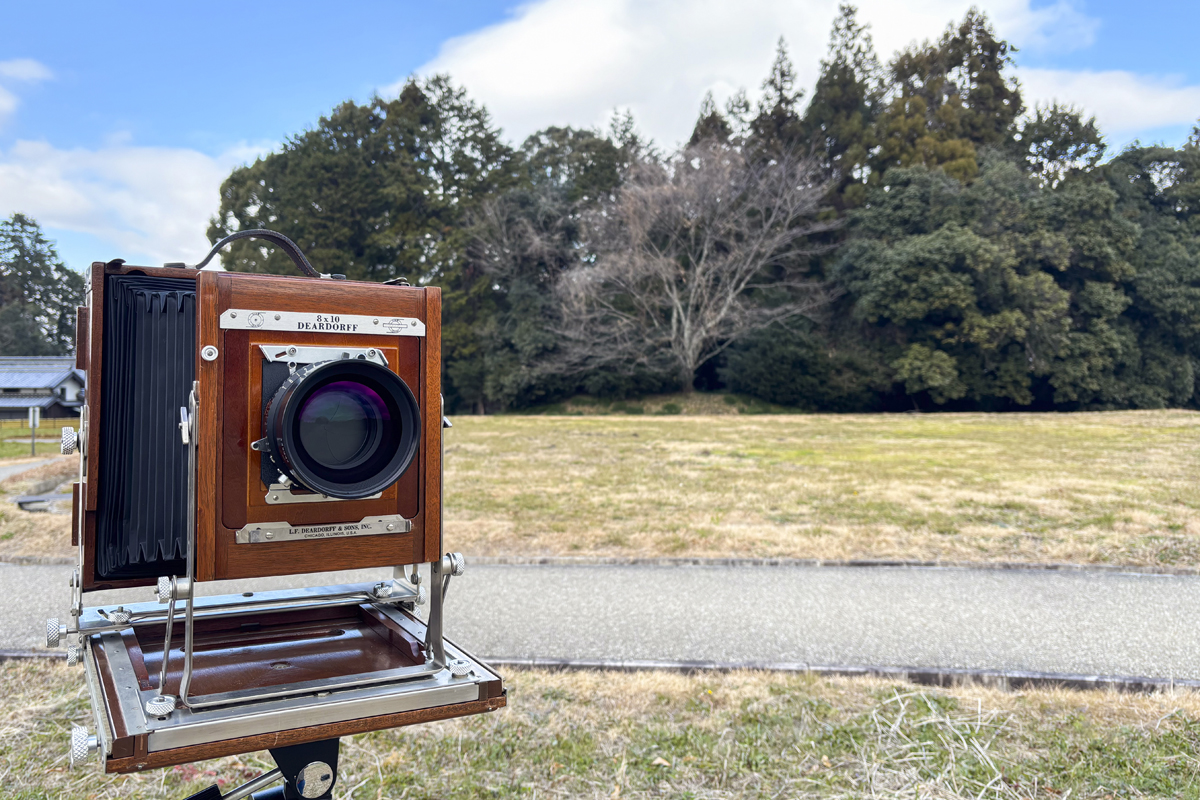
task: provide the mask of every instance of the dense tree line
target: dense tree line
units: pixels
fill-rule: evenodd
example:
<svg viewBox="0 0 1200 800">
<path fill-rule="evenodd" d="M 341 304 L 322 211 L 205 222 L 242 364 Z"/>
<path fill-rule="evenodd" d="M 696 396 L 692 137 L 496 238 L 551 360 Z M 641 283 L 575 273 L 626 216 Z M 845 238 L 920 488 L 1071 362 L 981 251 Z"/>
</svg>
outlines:
<svg viewBox="0 0 1200 800">
<path fill-rule="evenodd" d="M 83 301 L 84 282 L 81 275 L 67 268 L 59 258 L 52 243 L 46 238 L 36 222 L 24 215 L 18 213 L 0 222 L 0 356 L 47 356 L 69 354 L 74 348 L 76 307 Z"/>
<path fill-rule="evenodd" d="M 344 104 L 272 153 L 228 177 L 209 239 L 249 227 L 271 227 L 295 239 L 322 270 L 371 281 L 399 277 L 444 287 L 445 384 L 450 408 L 483 411 L 526 406 L 580 392 L 609 395 L 724 387 L 775 402 L 814 410 L 1088 408 L 1195 406 L 1200 346 L 1200 129 L 1180 148 L 1133 146 L 1111 157 L 1095 121 L 1062 104 L 1027 108 L 1012 73 L 1013 51 L 974 9 L 939 38 L 880 61 L 853 8 L 843 5 L 810 99 L 799 87 L 782 40 L 758 102 L 739 92 L 722 107 L 705 97 L 690 140 L 677 151 L 664 153 L 638 135 L 630 116 L 616 116 L 606 132 L 551 126 L 512 148 L 477 103 L 445 76 L 410 80 L 396 99 Z M 288 273 L 291 262 L 258 242 L 233 244 L 225 261 L 230 269 Z"/>
</svg>

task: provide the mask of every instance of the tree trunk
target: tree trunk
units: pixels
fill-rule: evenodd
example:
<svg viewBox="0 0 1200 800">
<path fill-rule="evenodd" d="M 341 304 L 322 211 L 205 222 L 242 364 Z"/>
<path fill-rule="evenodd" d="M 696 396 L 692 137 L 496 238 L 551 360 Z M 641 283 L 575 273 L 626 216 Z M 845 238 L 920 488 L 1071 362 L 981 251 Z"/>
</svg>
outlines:
<svg viewBox="0 0 1200 800">
<path fill-rule="evenodd" d="M 693 368 L 685 367 L 681 369 L 680 378 L 682 386 L 681 391 L 686 394 L 694 393 L 695 369 Z"/>
</svg>

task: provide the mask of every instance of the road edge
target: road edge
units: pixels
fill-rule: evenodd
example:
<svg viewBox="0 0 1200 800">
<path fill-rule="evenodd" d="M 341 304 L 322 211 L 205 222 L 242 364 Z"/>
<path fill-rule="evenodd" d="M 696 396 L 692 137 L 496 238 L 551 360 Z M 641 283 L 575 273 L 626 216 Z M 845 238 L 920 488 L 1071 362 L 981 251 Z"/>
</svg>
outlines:
<svg viewBox="0 0 1200 800">
<path fill-rule="evenodd" d="M 481 661 L 493 668 L 558 670 L 563 671 L 616 671 L 623 672 L 662 671 L 689 674 L 709 672 L 760 671 L 831 677 L 871 677 L 905 681 L 913 684 L 943 688 L 979 686 L 1006 691 L 1018 691 L 1025 688 L 1056 688 L 1080 691 L 1111 691 L 1143 694 L 1178 690 L 1200 690 L 1200 680 L 996 670 L 856 665 L 843 666 L 806 664 L 793 662 L 724 662 L 590 659 L 540 659 L 485 657 Z M 0 650 L 0 662 L 19 660 L 66 660 L 62 652 L 44 651 Z"/>
</svg>

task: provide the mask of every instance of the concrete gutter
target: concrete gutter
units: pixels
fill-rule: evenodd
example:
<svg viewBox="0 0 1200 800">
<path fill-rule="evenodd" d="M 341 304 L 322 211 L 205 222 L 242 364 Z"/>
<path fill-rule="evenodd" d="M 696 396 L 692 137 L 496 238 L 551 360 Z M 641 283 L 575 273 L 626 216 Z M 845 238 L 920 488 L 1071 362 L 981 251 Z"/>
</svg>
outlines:
<svg viewBox="0 0 1200 800">
<path fill-rule="evenodd" d="M 1125 693 L 1152 693 L 1176 690 L 1200 690 L 1200 680 L 1172 680 L 1127 676 L 1109 676 L 1011 671 L 867 666 L 832 666 L 766 662 L 729 663 L 723 662 L 581 659 L 525 659 L 500 657 L 482 659 L 490 666 L 500 669 L 539 669 L 561 671 L 612 671 L 621 672 L 662 671 L 692 674 L 707 672 L 760 671 L 844 677 L 870 677 L 909 682 L 918 685 L 938 687 L 980 686 L 1007 691 L 1019 691 L 1026 688 L 1056 688 L 1080 691 L 1104 690 Z M 65 661 L 65 654 L 59 651 L 0 650 L 0 662 L 32 659 Z"/>
</svg>

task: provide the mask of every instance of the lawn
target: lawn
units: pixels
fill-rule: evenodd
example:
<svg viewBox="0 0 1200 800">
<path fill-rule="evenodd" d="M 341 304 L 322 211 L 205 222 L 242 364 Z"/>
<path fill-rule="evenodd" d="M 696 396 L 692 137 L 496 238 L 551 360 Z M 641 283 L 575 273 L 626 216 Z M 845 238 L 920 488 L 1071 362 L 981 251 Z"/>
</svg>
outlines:
<svg viewBox="0 0 1200 800">
<path fill-rule="evenodd" d="M 759 673 L 699 674 L 512 671 L 508 676 L 510 707 L 489 715 L 344 739 L 336 798 L 366 799 L 583 797 L 772 798 L 783 797 L 1030 798 L 1199 797 L 1200 695 L 1182 691 L 1148 695 L 1042 690 L 1008 693 L 974 687 L 941 690 L 892 681 Z M 102 776 L 95 762 L 73 773 L 64 766 L 69 723 L 88 719 L 81 672 L 44 661 L 0 663 L 0 689 L 7 699 L 0 717 L 0 773 L 10 800 L 53 798 L 182 798 L 217 780 L 229 788 L 273 766 L 264 752 L 131 776 Z"/>
<path fill-rule="evenodd" d="M 447 439 L 446 470 L 447 546 L 475 555 L 660 556 L 1069 562 L 1187 567 L 1200 564 L 1200 413 L 1179 411 L 1054 414 L 731 415 L 653 415 L 456 417 Z"/>
<path fill-rule="evenodd" d="M 1137 566 L 1200 567 L 1200 414 L 1185 411 L 1040 414 L 773 415 L 737 413 L 738 408 L 719 404 L 732 413 L 699 415 L 661 413 L 661 405 L 642 404 L 643 413 L 611 413 L 582 416 L 459 416 L 446 436 L 446 546 L 472 556 L 733 557 L 847 560 L 868 559 L 958 562 L 1067 562 Z M 22 513 L 0 496 L 0 557 L 70 557 L 66 516 Z M 21 490 L 18 478 L 0 486 L 10 497 Z"/>
</svg>

